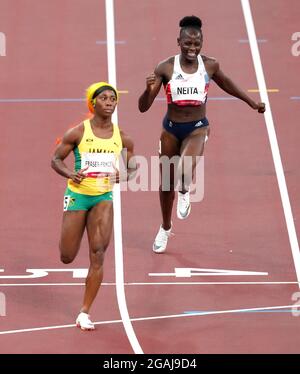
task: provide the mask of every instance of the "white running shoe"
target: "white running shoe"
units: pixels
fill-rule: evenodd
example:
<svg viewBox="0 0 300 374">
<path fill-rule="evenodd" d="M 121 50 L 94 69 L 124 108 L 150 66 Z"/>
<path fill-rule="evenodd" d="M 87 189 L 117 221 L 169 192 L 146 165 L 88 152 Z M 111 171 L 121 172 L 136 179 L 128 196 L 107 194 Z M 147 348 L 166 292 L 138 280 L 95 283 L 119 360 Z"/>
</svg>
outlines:
<svg viewBox="0 0 300 374">
<path fill-rule="evenodd" d="M 161 253 L 165 252 L 167 245 L 169 237 L 172 235 L 171 231 L 172 227 L 168 230 L 163 229 L 163 228 L 161 225 L 158 233 L 153 244 L 153 251 L 156 253 Z"/>
<path fill-rule="evenodd" d="M 178 192 L 177 211 L 177 217 L 180 219 L 185 219 L 189 216 L 191 209 L 190 199 L 190 195 L 189 191 L 185 193 Z"/>
<path fill-rule="evenodd" d="M 90 315 L 86 313 L 82 312 L 80 312 L 76 320 L 76 326 L 82 329 L 83 330 L 94 330 L 95 328 L 94 324 L 92 323 L 90 319 Z"/>
</svg>

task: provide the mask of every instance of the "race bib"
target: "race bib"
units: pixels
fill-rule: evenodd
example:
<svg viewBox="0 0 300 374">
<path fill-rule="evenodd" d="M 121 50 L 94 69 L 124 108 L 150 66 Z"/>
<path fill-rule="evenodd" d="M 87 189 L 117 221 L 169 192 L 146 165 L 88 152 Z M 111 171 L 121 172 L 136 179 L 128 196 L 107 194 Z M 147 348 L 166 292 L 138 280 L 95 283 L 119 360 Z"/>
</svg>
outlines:
<svg viewBox="0 0 300 374">
<path fill-rule="evenodd" d="M 88 168 L 84 173 L 89 177 L 97 177 L 103 174 L 111 174 L 115 172 L 116 161 L 116 157 L 114 153 L 93 153 L 83 152 L 81 155 L 81 169 Z"/>
<path fill-rule="evenodd" d="M 194 105 L 198 105 L 205 101 L 207 93 L 205 84 L 204 80 L 202 87 L 199 86 L 199 82 L 195 79 L 187 79 L 185 80 L 172 80 L 171 87 L 171 94 L 173 102 L 179 105 L 189 104 Z"/>
</svg>

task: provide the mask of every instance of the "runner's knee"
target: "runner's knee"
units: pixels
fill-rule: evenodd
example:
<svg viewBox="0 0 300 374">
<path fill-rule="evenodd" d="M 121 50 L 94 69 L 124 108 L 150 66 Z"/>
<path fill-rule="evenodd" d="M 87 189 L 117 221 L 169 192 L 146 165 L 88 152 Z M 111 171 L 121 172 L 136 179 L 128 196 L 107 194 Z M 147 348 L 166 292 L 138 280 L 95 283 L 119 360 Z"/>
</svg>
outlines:
<svg viewBox="0 0 300 374">
<path fill-rule="evenodd" d="M 75 258 L 79 248 L 67 248 L 60 243 L 59 246 L 60 252 L 60 256 L 61 262 L 65 263 L 63 264 L 68 264 L 74 261 Z"/>
<path fill-rule="evenodd" d="M 90 259 L 91 261 L 91 267 L 98 269 L 102 267 L 104 262 L 105 251 L 108 245 L 107 243 L 107 245 L 103 245 L 92 248 L 91 253 Z"/>
<path fill-rule="evenodd" d="M 72 262 L 73 262 L 73 261 L 75 257 L 76 256 L 71 256 L 63 254 L 61 254 L 60 258 L 62 263 L 63 262 L 64 264 L 68 264 Z"/>
</svg>

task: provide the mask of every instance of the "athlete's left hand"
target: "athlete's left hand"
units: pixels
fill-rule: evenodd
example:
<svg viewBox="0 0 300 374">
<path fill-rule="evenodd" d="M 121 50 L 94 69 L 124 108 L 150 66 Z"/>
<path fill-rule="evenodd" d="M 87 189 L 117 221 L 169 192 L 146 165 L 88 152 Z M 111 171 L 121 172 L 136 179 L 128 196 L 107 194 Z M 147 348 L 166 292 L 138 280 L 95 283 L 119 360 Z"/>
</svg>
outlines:
<svg viewBox="0 0 300 374">
<path fill-rule="evenodd" d="M 266 109 L 265 107 L 265 103 L 260 102 L 258 103 L 257 103 L 253 109 L 257 110 L 259 114 L 260 113 L 264 113 Z"/>
</svg>

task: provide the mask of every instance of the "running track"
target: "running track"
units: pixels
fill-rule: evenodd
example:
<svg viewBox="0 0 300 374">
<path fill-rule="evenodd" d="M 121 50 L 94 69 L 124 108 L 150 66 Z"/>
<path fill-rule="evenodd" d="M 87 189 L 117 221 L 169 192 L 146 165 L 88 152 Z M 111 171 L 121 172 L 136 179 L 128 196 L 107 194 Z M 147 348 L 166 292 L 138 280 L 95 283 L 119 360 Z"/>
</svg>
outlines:
<svg viewBox="0 0 300 374">
<path fill-rule="evenodd" d="M 157 256 L 151 252 L 152 242 L 160 222 L 160 216 L 157 192 L 122 192 L 122 211 L 125 289 L 128 311 L 139 345 L 144 353 L 299 353 L 299 317 L 293 316 L 291 308 L 279 309 L 262 309 L 268 307 L 293 305 L 292 296 L 299 288 L 264 117 L 251 110 L 242 102 L 231 100 L 212 83 L 208 113 L 212 129 L 205 156 L 205 201 L 193 205 L 190 219 L 184 223 L 173 218 L 175 237 L 171 238 L 167 254 Z M 0 268 L 5 270 L 0 279 L 0 289 L 6 300 L 6 316 L 0 317 L 0 353 L 134 353 L 121 322 L 115 288 L 114 246 L 112 241 L 106 257 L 104 284 L 92 310 L 92 318 L 100 323 L 94 333 L 84 333 L 72 326 L 83 294 L 83 279 L 72 278 L 71 272 L 49 273 L 48 277 L 33 279 L 2 278 L 11 275 L 24 275 L 26 269 L 67 269 L 59 261 L 57 245 L 61 221 L 62 196 L 66 182 L 50 169 L 50 159 L 57 139 L 67 128 L 80 122 L 88 112 L 82 99 L 84 88 L 94 81 L 108 79 L 105 12 L 105 0 L 20 1 L 18 7 L 8 0 L 1 0 L 0 26 L 7 38 L 6 57 L 0 57 L 0 109 L 2 122 L 0 143 L 2 172 L 1 195 Z M 149 112 L 141 115 L 137 109 L 137 98 L 144 88 L 145 76 L 152 71 L 157 62 L 177 52 L 178 20 L 189 13 L 199 15 L 204 21 L 204 53 L 219 59 L 223 70 L 246 90 L 258 88 L 240 0 L 190 1 L 188 10 L 183 4 L 167 0 L 115 0 L 116 50 L 116 68 L 118 88 L 123 91 L 118 109 L 119 125 L 134 138 L 138 155 L 149 157 L 157 154 L 160 123 L 166 107 L 162 92 Z M 298 150 L 299 138 L 298 120 L 299 98 L 299 57 L 293 57 L 291 35 L 297 31 L 296 15 L 300 8 L 297 0 L 268 0 L 250 0 L 267 88 L 280 90 L 268 93 L 271 106 L 297 233 L 300 218 Z M 269 273 L 265 275 L 194 276 L 190 278 L 177 278 L 173 276 L 149 276 L 149 273 L 174 273 L 174 268 L 226 269 Z M 87 243 L 85 239 L 81 251 L 70 269 L 87 268 Z M 249 308 L 263 308 L 246 313 L 215 313 Z M 203 316 L 199 312 L 215 312 Z M 249 93 L 258 100 L 258 93 Z"/>
</svg>

